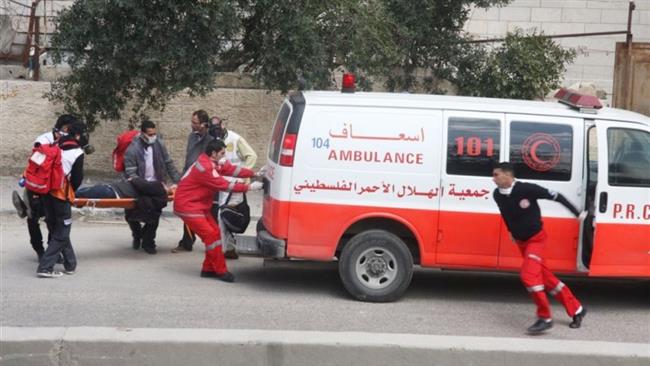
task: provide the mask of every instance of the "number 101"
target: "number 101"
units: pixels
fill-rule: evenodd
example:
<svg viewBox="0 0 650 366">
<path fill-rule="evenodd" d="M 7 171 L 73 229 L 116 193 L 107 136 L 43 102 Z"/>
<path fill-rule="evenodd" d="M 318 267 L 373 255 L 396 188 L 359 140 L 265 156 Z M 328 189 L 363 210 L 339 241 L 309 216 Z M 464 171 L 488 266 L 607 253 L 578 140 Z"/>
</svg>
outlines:
<svg viewBox="0 0 650 366">
<path fill-rule="evenodd" d="M 469 137 L 465 142 L 465 137 L 461 136 L 455 139 L 457 148 L 457 155 L 460 156 L 466 155 L 471 156 L 478 156 L 482 155 L 482 151 L 483 141 L 478 137 Z M 486 156 L 491 157 L 494 155 L 494 139 L 490 137 L 485 139 L 486 147 Z"/>
</svg>

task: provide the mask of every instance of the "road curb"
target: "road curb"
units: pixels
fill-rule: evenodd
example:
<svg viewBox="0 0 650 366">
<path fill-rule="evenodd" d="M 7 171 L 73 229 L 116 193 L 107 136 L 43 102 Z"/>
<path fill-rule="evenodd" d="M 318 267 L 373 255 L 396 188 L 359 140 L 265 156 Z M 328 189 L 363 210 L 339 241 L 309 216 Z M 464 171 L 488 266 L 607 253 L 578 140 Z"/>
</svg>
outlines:
<svg viewBox="0 0 650 366">
<path fill-rule="evenodd" d="M 180 329 L 81 327 L 56 327 L 42 328 L 20 327 L 0 327 L 0 363 L 5 366 L 22 365 L 137 365 L 148 364 L 160 366 L 173 365 L 214 365 L 218 364 L 237 365 L 342 365 L 346 364 L 455 366 L 466 365 L 496 366 L 551 365 L 591 366 L 596 365 L 646 366 L 650 361 L 650 349 L 647 344 L 588 341 L 450 336 L 351 332 L 287 331 L 216 329 Z"/>
</svg>

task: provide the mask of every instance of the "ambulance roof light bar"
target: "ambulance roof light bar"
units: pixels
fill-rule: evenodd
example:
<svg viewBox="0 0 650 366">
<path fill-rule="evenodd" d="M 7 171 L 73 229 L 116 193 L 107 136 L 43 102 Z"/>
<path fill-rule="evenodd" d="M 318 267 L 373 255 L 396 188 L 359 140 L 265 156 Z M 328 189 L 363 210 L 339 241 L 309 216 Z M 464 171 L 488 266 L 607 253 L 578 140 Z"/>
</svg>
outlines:
<svg viewBox="0 0 650 366">
<path fill-rule="evenodd" d="M 354 93 L 355 91 L 355 75 L 350 73 L 344 73 L 342 77 L 342 87 L 341 92 L 344 93 Z"/>
<path fill-rule="evenodd" d="M 597 97 L 588 95 L 581 94 L 576 91 L 565 88 L 561 88 L 554 96 L 559 102 L 579 111 L 580 112 L 585 113 L 596 114 L 598 109 L 602 109 L 602 105 Z"/>
</svg>

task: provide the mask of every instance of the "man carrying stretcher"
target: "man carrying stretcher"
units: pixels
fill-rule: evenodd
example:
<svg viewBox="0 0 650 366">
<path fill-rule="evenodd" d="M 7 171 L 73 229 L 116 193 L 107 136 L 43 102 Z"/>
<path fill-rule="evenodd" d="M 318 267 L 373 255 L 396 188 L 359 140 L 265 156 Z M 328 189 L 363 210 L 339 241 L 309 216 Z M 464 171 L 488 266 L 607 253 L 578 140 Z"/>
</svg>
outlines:
<svg viewBox="0 0 650 366">
<path fill-rule="evenodd" d="M 201 277 L 216 278 L 226 282 L 234 282 L 235 276 L 228 271 L 222 249 L 221 235 L 219 227 L 211 213 L 212 202 L 215 194 L 220 191 L 233 192 L 246 192 L 250 190 L 258 190 L 262 188 L 262 182 L 255 182 L 248 184 L 228 181 L 222 176 L 228 176 L 242 178 L 252 178 L 256 176 L 253 170 L 230 164 L 224 157 L 226 146 L 222 140 L 213 140 L 208 143 L 204 151 L 181 179 L 176 190 L 174 201 L 174 213 L 181 218 L 190 229 L 200 237 L 206 246 L 205 257 L 201 272 Z"/>
</svg>

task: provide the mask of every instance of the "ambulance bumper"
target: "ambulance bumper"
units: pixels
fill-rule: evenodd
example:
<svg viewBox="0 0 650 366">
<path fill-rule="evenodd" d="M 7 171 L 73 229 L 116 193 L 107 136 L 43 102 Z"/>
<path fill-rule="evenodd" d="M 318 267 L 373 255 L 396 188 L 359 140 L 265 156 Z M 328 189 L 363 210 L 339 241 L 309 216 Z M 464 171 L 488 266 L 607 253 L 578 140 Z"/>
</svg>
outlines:
<svg viewBox="0 0 650 366">
<path fill-rule="evenodd" d="M 267 258 L 285 258 L 286 248 L 286 244 L 285 240 L 279 239 L 271 235 L 268 231 L 264 230 L 259 230 L 257 233 L 257 242 L 260 252 L 261 256 Z"/>
</svg>

